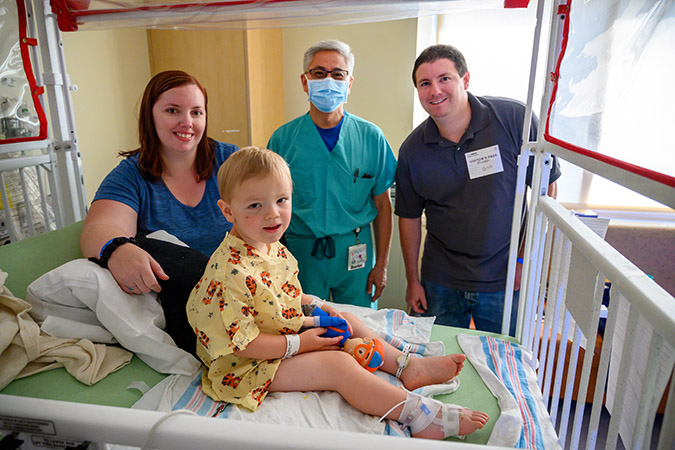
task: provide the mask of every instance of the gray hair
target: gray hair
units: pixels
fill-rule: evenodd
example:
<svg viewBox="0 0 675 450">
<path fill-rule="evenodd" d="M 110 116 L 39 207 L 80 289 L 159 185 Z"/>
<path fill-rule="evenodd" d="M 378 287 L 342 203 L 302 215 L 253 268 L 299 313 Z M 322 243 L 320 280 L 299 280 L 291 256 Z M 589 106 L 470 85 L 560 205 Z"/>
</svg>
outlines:
<svg viewBox="0 0 675 450">
<path fill-rule="evenodd" d="M 305 52 L 303 60 L 303 72 L 307 72 L 308 69 L 315 54 L 321 51 L 335 51 L 341 54 L 344 58 L 347 64 L 347 68 L 349 75 L 353 75 L 354 63 L 354 56 L 349 45 L 339 40 L 332 39 L 318 42 L 314 44 Z"/>
</svg>

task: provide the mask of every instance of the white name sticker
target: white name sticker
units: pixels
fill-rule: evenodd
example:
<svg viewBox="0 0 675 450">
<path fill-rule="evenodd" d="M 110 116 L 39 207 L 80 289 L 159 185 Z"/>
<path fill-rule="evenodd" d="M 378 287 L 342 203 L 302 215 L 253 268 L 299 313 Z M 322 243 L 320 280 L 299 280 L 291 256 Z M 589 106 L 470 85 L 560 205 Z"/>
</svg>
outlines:
<svg viewBox="0 0 675 450">
<path fill-rule="evenodd" d="M 495 146 L 488 147 L 465 154 L 470 179 L 474 179 L 502 172 L 504 171 L 498 145 L 493 145 Z"/>
</svg>

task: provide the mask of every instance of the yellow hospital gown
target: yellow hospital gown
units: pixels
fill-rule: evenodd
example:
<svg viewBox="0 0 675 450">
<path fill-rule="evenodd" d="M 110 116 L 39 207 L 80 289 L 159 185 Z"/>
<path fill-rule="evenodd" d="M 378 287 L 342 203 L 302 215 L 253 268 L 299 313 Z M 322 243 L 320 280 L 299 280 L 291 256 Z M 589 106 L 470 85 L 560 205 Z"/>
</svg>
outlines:
<svg viewBox="0 0 675 450">
<path fill-rule="evenodd" d="M 203 277 L 191 292 L 186 308 L 189 321 L 197 336 L 197 354 L 207 367 L 202 378 L 202 390 L 212 398 L 241 405 L 255 412 L 266 394 L 282 359 L 260 360 L 234 356 L 233 351 L 242 350 L 261 333 L 277 335 L 296 334 L 302 326 L 304 318 L 301 308 L 301 292 L 296 259 L 279 243 L 271 244 L 269 254 L 263 255 L 240 239 L 229 234 L 210 258 Z"/>
</svg>

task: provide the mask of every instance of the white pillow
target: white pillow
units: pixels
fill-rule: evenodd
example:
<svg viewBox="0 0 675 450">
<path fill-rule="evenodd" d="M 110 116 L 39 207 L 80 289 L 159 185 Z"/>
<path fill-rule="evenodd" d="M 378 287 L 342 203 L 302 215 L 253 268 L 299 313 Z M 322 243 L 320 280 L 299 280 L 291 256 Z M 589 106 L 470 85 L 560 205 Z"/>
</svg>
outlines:
<svg viewBox="0 0 675 450">
<path fill-rule="evenodd" d="M 40 329 L 48 335 L 59 338 L 87 339 L 95 343 L 112 344 L 118 343 L 114 336 L 101 324 L 92 324 L 53 315 L 47 315 L 40 325 Z"/>
<path fill-rule="evenodd" d="M 155 294 L 131 295 L 122 291 L 109 271 L 86 259 L 78 259 L 69 262 L 43 275 L 28 286 L 26 299 L 33 307 L 31 314 L 36 320 L 45 321 L 52 326 L 49 332 L 61 334 L 73 334 L 67 337 L 87 338 L 97 342 L 107 334 L 100 331 L 102 327 L 128 350 L 133 352 L 154 370 L 163 373 L 192 374 L 200 367 L 200 363 L 195 357 L 176 346 L 172 338 L 162 329 L 165 325 L 164 315 Z M 61 331 L 66 320 L 71 323 L 72 332 L 65 333 Z M 72 321 L 87 324 L 82 327 L 72 327 Z"/>
</svg>

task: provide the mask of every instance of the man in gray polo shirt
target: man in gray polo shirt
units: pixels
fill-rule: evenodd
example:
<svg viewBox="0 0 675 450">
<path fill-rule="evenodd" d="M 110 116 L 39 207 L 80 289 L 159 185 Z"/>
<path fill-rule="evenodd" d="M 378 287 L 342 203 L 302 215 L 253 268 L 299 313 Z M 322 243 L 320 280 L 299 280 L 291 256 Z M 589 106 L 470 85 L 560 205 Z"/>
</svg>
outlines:
<svg viewBox="0 0 675 450">
<path fill-rule="evenodd" d="M 420 102 L 430 117 L 411 132 L 400 148 L 396 179 L 396 197 L 395 212 L 399 217 L 400 236 L 407 281 L 406 300 L 416 313 L 437 317 L 436 323 L 468 328 L 472 317 L 478 330 L 501 332 L 506 275 L 517 171 L 517 159 L 520 151 L 525 107 L 522 103 L 510 99 L 491 97 L 477 97 L 467 92 L 470 76 L 463 56 L 456 48 L 446 45 L 435 45 L 424 50 L 415 61 L 413 79 Z M 421 217 L 423 210 L 426 215 L 427 234 L 422 261 L 421 277 L 417 274 L 421 237 Z M 555 195 L 555 180 L 561 175 L 558 163 L 555 158 L 550 176 L 549 195 Z M 532 117 L 530 140 L 536 139 L 538 121 Z M 521 263 L 517 268 L 515 290 L 519 289 Z M 513 307 L 512 330 L 514 330 L 517 307 Z M 527 175 L 527 185 L 531 183 L 531 167 Z"/>
</svg>

